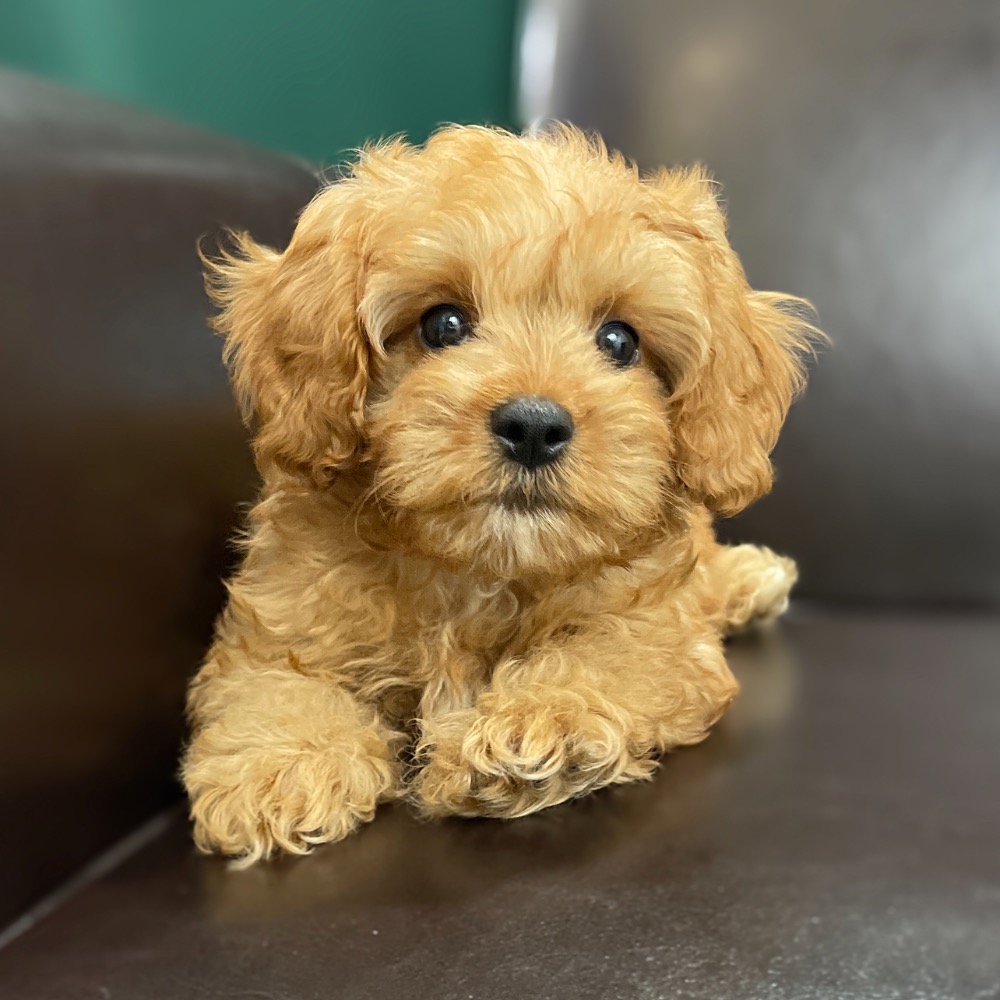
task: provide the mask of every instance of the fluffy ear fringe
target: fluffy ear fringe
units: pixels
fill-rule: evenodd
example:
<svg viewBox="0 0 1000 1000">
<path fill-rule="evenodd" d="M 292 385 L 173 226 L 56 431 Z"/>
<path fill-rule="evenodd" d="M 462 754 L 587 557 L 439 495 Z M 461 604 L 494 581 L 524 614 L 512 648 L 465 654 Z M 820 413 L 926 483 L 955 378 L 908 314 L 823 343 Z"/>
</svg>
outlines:
<svg viewBox="0 0 1000 1000">
<path fill-rule="evenodd" d="M 291 245 L 283 254 L 258 244 L 245 233 L 230 233 L 231 246 L 210 259 L 201 251 L 207 292 L 219 309 L 211 325 L 225 338 L 224 354 L 242 416 L 248 424 L 257 423 L 253 449 L 262 474 L 273 468 L 322 484 L 355 461 L 363 446 L 363 408 L 367 389 L 370 352 L 358 320 L 357 300 L 360 267 L 352 229 L 344 215 L 342 192 L 332 188 L 320 194 L 304 214 Z"/>
<path fill-rule="evenodd" d="M 770 455 L 790 406 L 805 387 L 805 359 L 814 354 L 816 346 L 826 338 L 811 321 L 811 306 L 804 300 L 776 293 L 743 291 L 742 301 L 717 303 L 724 315 L 713 317 L 714 342 L 702 374 L 686 398 L 679 400 L 680 412 L 676 422 L 678 476 L 696 498 L 718 514 L 728 516 L 738 513 L 769 491 L 774 481 Z"/>
<path fill-rule="evenodd" d="M 281 257 L 272 249 L 256 243 L 246 232 L 227 230 L 224 236 L 229 245 L 221 245 L 213 257 L 206 255 L 202 241 L 197 248 L 202 265 L 206 292 L 219 311 L 210 321 L 212 328 L 224 338 L 223 359 L 230 373 L 236 399 L 242 417 L 249 427 L 259 407 L 259 383 L 263 383 L 261 367 L 266 368 L 269 362 L 266 336 L 258 327 L 262 318 L 258 314 L 259 300 L 265 297 Z"/>
</svg>

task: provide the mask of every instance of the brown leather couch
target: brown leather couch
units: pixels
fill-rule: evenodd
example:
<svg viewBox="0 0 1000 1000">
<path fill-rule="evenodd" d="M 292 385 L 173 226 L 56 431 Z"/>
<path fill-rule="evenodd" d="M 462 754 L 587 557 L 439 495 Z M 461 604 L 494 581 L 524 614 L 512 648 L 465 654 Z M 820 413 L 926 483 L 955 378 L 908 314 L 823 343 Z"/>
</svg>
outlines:
<svg viewBox="0 0 1000 1000">
<path fill-rule="evenodd" d="M 182 694 L 217 609 L 235 503 L 251 495 L 253 475 L 206 316 L 193 247 L 198 236 L 234 224 L 280 244 L 316 182 L 302 164 L 8 73 L 0 74 L 0 453 L 3 471 L 0 804 L 0 997 L 22 1000 L 213 998 L 747 998 L 990 998 L 1000 990 L 1000 525 L 1000 417 L 997 267 L 996 131 L 979 127 L 1000 82 L 1000 29 L 991 7 L 941 39 L 914 30 L 888 48 L 830 22 L 815 36 L 776 3 L 761 3 L 761 24 L 723 1 L 694 5 L 665 31 L 656 4 L 549 3 L 549 24 L 571 11 L 543 110 L 595 126 L 646 162 L 704 157 L 722 174 L 732 195 L 734 236 L 755 281 L 811 295 L 836 341 L 781 444 L 777 493 L 729 531 L 768 541 L 802 559 L 802 595 L 782 627 L 735 642 L 730 653 L 745 694 L 706 744 L 670 756 L 652 784 L 617 789 L 517 822 L 416 822 L 403 807 L 386 809 L 360 835 L 301 859 L 236 872 L 193 853 L 173 776 Z M 670 64 L 694 105 L 644 127 L 645 81 Z M 801 93 L 784 93 L 767 74 L 787 60 L 801 72 Z M 887 91 L 883 120 L 868 125 L 848 111 Z M 639 57 L 630 39 L 656 30 L 673 48 Z M 719 84 L 711 74 L 742 56 L 745 76 Z M 925 81 L 947 95 L 929 124 Z M 595 65 L 614 83 L 612 104 L 590 78 Z M 947 135 L 964 153 L 927 148 L 929 136 Z M 746 36 L 777 41 L 757 56 Z M 897 27 L 871 9 L 885 40 Z M 920 70 L 928 48 L 942 58 Z"/>
</svg>

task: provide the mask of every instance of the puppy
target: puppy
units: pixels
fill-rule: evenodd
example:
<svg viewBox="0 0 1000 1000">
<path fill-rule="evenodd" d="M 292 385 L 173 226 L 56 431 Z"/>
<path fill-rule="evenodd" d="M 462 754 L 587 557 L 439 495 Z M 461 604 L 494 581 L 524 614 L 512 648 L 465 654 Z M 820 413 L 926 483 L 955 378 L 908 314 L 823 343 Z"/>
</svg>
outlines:
<svg viewBox="0 0 1000 1000">
<path fill-rule="evenodd" d="M 323 190 L 304 211 L 289 247 L 281 254 L 238 236 L 239 251 L 208 265 L 237 398 L 255 425 L 254 450 L 263 483 L 213 646 L 189 693 L 192 734 L 182 767 L 198 846 L 251 862 L 281 850 L 296 853 L 348 835 L 384 801 L 406 794 L 425 815 L 522 816 L 609 784 L 649 778 L 661 751 L 702 740 L 738 691 L 721 649 L 723 633 L 784 610 L 795 564 L 761 547 L 717 545 L 710 518 L 737 513 L 770 489 L 770 451 L 802 377 L 800 358 L 812 331 L 799 317 L 799 300 L 752 291 L 726 238 L 724 216 L 701 170 L 665 171 L 644 180 L 630 164 L 570 127 L 525 137 L 483 128 L 448 128 L 417 149 L 397 140 L 363 152 L 347 178 Z"/>
</svg>

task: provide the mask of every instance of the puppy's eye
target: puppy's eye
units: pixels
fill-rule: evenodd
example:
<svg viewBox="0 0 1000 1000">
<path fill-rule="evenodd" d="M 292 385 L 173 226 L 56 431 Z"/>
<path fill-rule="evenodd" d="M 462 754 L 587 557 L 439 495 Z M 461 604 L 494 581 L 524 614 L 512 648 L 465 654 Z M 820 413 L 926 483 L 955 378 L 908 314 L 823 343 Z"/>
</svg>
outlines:
<svg viewBox="0 0 1000 1000">
<path fill-rule="evenodd" d="M 458 345 L 472 336 L 472 327 L 465 313 L 459 307 L 448 304 L 442 304 L 433 307 L 423 314 L 420 320 L 419 329 L 421 341 L 429 348 L 437 350 Z"/>
<path fill-rule="evenodd" d="M 629 325 L 621 321 L 611 321 L 602 325 L 599 329 L 596 336 L 596 343 L 599 349 L 603 352 L 617 365 L 622 368 L 629 367 L 637 362 L 639 355 L 639 338 L 635 330 Z"/>
</svg>

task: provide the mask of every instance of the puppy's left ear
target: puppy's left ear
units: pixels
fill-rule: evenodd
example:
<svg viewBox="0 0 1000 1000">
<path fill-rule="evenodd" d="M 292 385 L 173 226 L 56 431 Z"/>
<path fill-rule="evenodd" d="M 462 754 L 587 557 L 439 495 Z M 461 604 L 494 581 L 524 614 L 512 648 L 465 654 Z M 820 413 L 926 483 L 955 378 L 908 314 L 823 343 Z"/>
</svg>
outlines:
<svg viewBox="0 0 1000 1000">
<path fill-rule="evenodd" d="M 702 170 L 663 173 L 654 181 L 684 220 L 671 223 L 687 233 L 702 276 L 707 338 L 698 367 L 674 400 L 675 461 L 677 477 L 693 497 L 720 515 L 735 515 L 770 490 L 774 478 L 770 455 L 791 403 L 804 384 L 803 355 L 809 351 L 812 339 L 823 336 L 802 317 L 811 307 L 802 300 L 774 293 L 752 291 L 742 267 L 726 238 L 726 221 L 710 180 Z"/>
<path fill-rule="evenodd" d="M 225 356 L 245 420 L 255 418 L 256 432 L 253 444 L 257 465 L 266 478 L 273 469 L 323 487 L 335 473 L 355 462 L 363 446 L 363 413 L 373 346 L 368 340 L 357 312 L 363 276 L 360 243 L 366 209 L 358 183 L 352 178 L 322 191 L 304 211 L 288 248 L 282 254 L 257 244 L 244 234 L 236 234 L 237 252 L 205 262 L 208 293 L 220 308 L 213 326 L 225 337 Z"/>
</svg>

